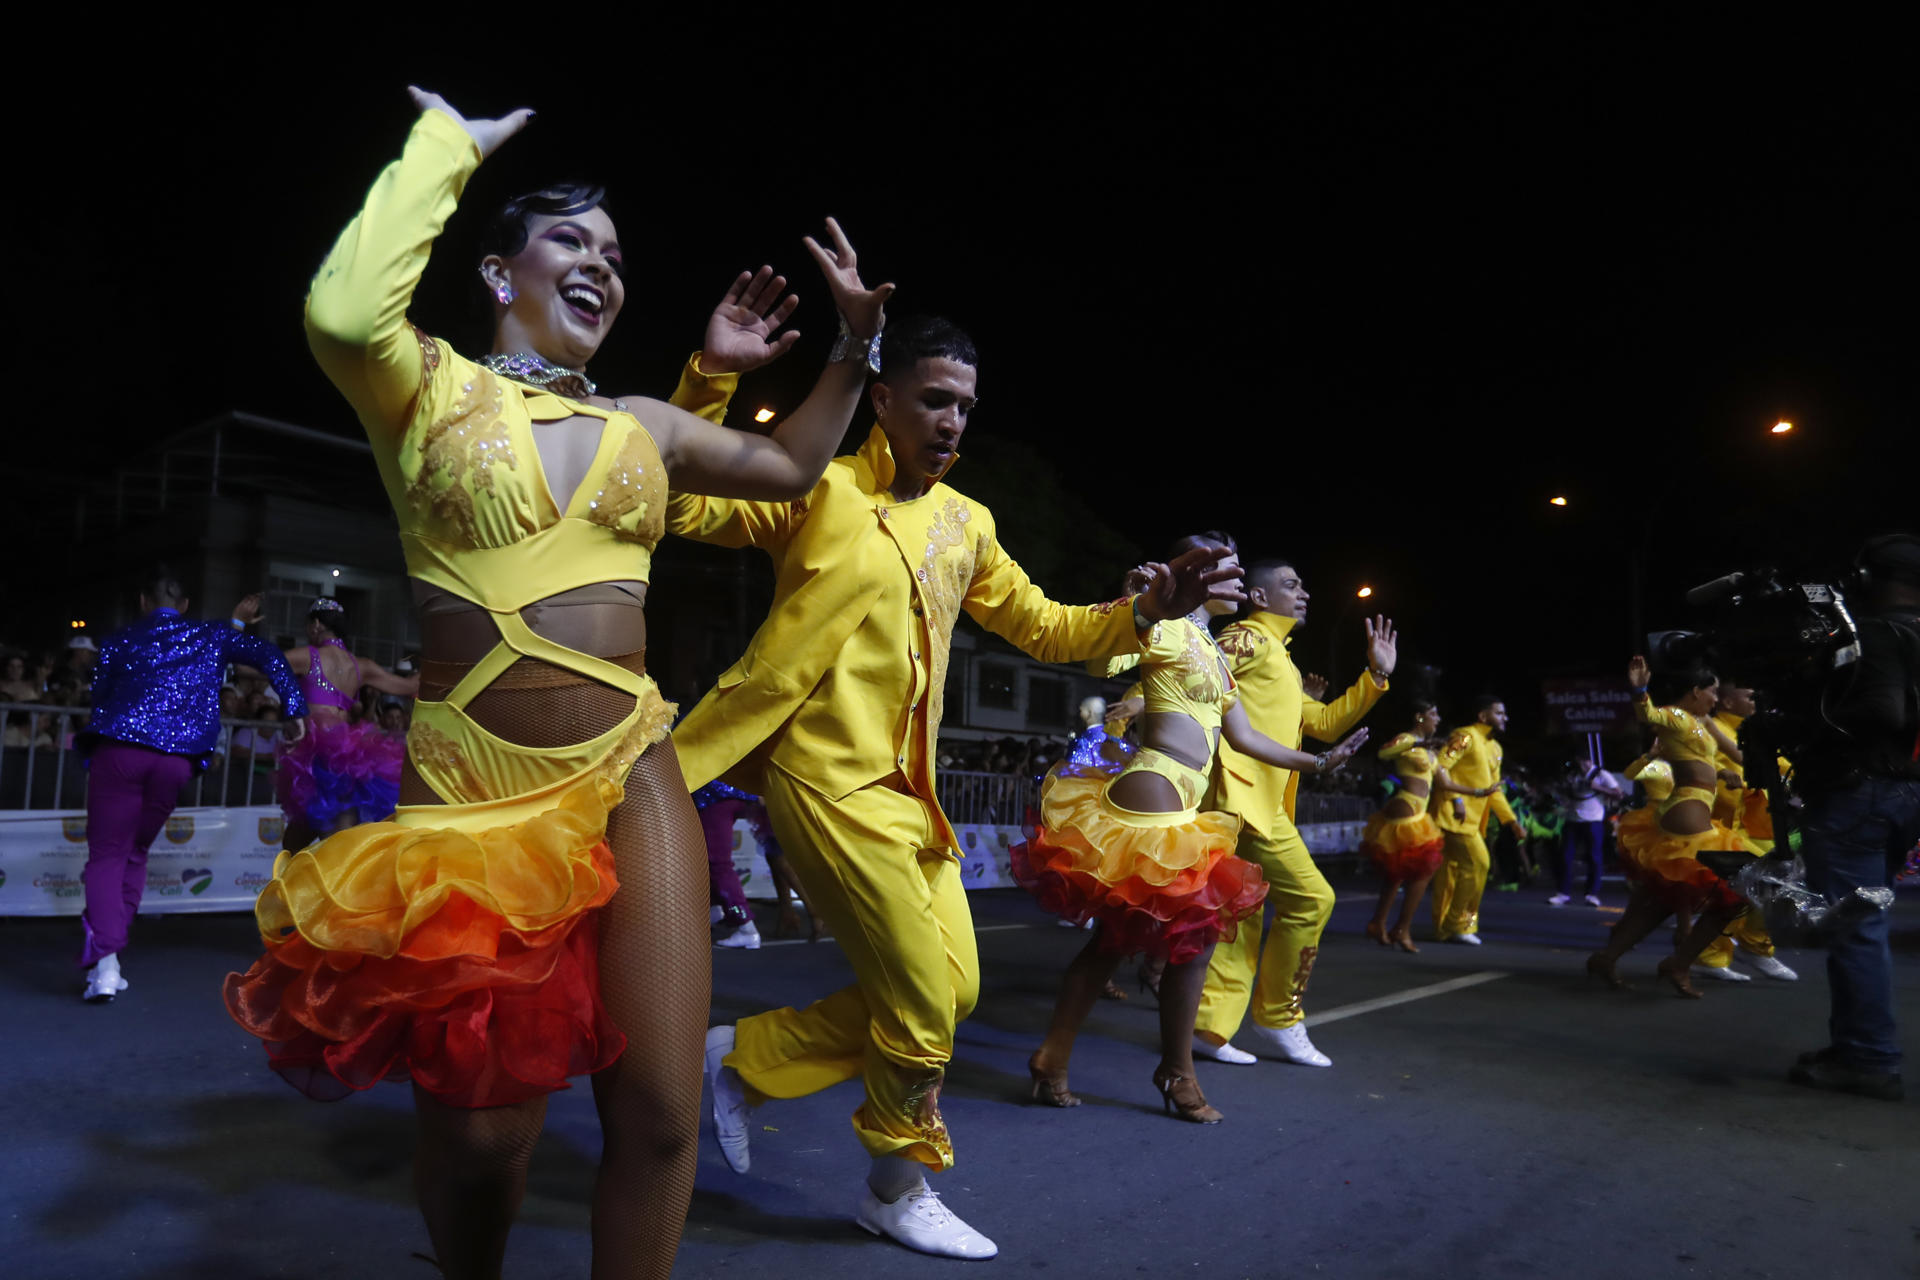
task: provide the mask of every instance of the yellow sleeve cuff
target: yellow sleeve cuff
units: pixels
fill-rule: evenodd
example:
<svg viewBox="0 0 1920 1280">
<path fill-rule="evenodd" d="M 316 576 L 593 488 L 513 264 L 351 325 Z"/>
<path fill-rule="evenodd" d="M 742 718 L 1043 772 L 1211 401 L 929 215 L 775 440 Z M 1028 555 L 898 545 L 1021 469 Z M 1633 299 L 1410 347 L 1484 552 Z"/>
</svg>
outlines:
<svg viewBox="0 0 1920 1280">
<path fill-rule="evenodd" d="M 669 403 L 716 424 L 723 423 L 728 405 L 737 387 L 739 376 L 737 372 L 707 374 L 700 367 L 700 352 L 695 352 L 688 360 Z"/>
</svg>

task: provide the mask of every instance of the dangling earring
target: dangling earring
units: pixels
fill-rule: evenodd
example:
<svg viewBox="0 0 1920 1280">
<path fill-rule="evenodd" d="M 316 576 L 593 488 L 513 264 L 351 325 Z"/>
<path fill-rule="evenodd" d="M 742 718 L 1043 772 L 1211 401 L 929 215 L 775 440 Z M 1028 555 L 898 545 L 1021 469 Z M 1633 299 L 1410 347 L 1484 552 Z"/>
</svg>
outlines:
<svg viewBox="0 0 1920 1280">
<path fill-rule="evenodd" d="M 510 305 L 516 296 L 515 292 L 509 285 L 502 283 L 495 289 L 495 296 L 502 305 Z"/>
</svg>

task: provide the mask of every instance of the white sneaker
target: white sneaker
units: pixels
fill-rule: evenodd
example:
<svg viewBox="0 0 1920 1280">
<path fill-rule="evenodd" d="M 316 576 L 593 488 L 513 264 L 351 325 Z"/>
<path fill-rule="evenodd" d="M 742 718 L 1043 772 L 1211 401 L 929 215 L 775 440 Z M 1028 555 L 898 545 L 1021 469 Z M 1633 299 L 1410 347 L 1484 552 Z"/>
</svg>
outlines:
<svg viewBox="0 0 1920 1280">
<path fill-rule="evenodd" d="M 1589 894 L 1584 896 L 1584 902 L 1589 905 L 1595 907 L 1599 907 L 1603 905 L 1601 900 L 1596 894 Z"/>
<path fill-rule="evenodd" d="M 997 1256 L 997 1246 L 949 1210 L 923 1180 L 919 1188 L 907 1192 L 891 1203 L 882 1202 L 868 1187 L 855 1221 L 862 1228 L 875 1235 L 886 1236 L 916 1251 L 943 1257 L 984 1260 Z"/>
<path fill-rule="evenodd" d="M 730 933 L 718 939 L 714 945 L 722 948 L 759 949 L 763 943 L 755 922 L 749 920 Z"/>
<path fill-rule="evenodd" d="M 750 1109 L 746 1101 L 743 1084 L 736 1070 L 724 1065 L 724 1058 L 734 1048 L 735 1032 L 733 1025 L 711 1027 L 705 1041 L 705 1074 L 713 1099 L 712 1115 L 716 1140 L 724 1159 L 735 1173 L 745 1174 L 750 1168 L 748 1125 Z"/>
<path fill-rule="evenodd" d="M 1779 981 L 1797 981 L 1798 973 L 1773 956 L 1762 956 L 1742 955 L 1745 961 L 1763 975 Z"/>
<path fill-rule="evenodd" d="M 1718 980 L 1732 982 L 1746 982 L 1751 980 L 1750 975 L 1738 971 L 1730 967 L 1715 967 L 1696 964 L 1690 970 L 1696 976 L 1712 978 Z"/>
<path fill-rule="evenodd" d="M 1482 940 L 1473 932 L 1450 935 L 1446 940 L 1451 943 L 1474 946 L 1482 946 Z"/>
<path fill-rule="evenodd" d="M 1570 895 L 1563 893 L 1556 893 L 1548 899 L 1548 905 L 1558 907 L 1570 904 L 1571 899 Z"/>
<path fill-rule="evenodd" d="M 1240 1065 L 1252 1064 L 1258 1061 L 1256 1056 L 1237 1048 L 1230 1043 L 1214 1044 L 1197 1034 L 1193 1039 L 1193 1055 L 1225 1063 Z"/>
<path fill-rule="evenodd" d="M 83 1001 L 91 1003 L 111 1002 L 119 992 L 126 990 L 129 985 L 121 975 L 116 954 L 110 954 L 100 959 L 87 973 Z"/>
<path fill-rule="evenodd" d="M 1332 1066 L 1331 1059 L 1319 1051 L 1310 1041 L 1305 1024 L 1301 1022 L 1284 1029 L 1267 1028 L 1258 1024 L 1249 1024 L 1245 1031 L 1256 1039 L 1271 1048 L 1287 1060 L 1297 1064 L 1324 1067 Z"/>
</svg>

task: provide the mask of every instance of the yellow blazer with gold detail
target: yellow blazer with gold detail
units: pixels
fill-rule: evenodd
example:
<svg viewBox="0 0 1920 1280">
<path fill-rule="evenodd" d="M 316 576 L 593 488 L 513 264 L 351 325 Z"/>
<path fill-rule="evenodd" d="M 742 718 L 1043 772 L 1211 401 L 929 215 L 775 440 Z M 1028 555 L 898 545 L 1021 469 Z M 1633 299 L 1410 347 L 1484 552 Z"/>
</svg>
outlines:
<svg viewBox="0 0 1920 1280">
<path fill-rule="evenodd" d="M 1140 649 L 1126 600 L 1079 608 L 1050 601 L 1000 546 L 989 510 L 940 481 L 907 503 L 890 495 L 895 466 L 884 434 L 876 425 L 858 454 L 837 458 L 807 497 L 787 503 L 672 495 L 667 530 L 694 539 L 731 547 L 756 546 L 772 555 L 776 577 L 774 606 L 744 653 L 684 720 L 673 736 L 687 781 L 694 789 L 719 776 L 750 790 L 763 790 L 763 770 L 770 763 L 832 800 L 898 772 L 935 813 L 937 829 L 950 848 L 954 837 L 935 799 L 934 766 L 951 633 L 960 611 L 1040 660 L 1065 662 Z"/>
<path fill-rule="evenodd" d="M 1485 832 L 1489 808 L 1504 824 L 1514 823 L 1515 816 L 1500 787 L 1503 747 L 1492 736 L 1492 727 L 1477 722 L 1456 729 L 1440 752 L 1436 767 L 1446 769 L 1454 782 L 1472 788 L 1495 787 L 1489 797 L 1464 796 L 1465 817 L 1454 818 L 1451 802 L 1454 793 L 1434 789 L 1435 818 L 1442 830 L 1465 834 Z"/>
<path fill-rule="evenodd" d="M 1383 695 L 1388 686 L 1376 683 L 1370 673 L 1363 673 L 1350 689 L 1330 705 L 1305 696 L 1299 671 L 1287 651 L 1296 619 L 1260 610 L 1222 630 L 1217 641 L 1240 687 L 1241 702 L 1254 729 L 1289 747 L 1298 748 L 1305 733 L 1330 743 L 1348 732 Z M 1295 772 L 1256 761 L 1221 741 L 1216 765 L 1211 806 L 1240 815 L 1243 825 L 1263 835 L 1273 835 L 1277 819 L 1293 820 L 1299 779 Z"/>
</svg>

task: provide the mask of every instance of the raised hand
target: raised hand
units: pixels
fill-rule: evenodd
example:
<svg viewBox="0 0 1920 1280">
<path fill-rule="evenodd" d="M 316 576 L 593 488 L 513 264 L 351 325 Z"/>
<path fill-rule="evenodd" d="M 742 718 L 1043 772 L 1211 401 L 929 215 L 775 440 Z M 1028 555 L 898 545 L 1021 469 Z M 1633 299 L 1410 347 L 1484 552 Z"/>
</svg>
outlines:
<svg viewBox="0 0 1920 1280">
<path fill-rule="evenodd" d="M 407 91 L 419 111 L 438 110 L 452 118 L 473 138 L 483 158 L 490 156 L 505 141 L 524 127 L 534 114 L 532 108 L 520 108 L 500 118 L 468 120 L 441 96 L 410 85 Z"/>
<path fill-rule="evenodd" d="M 1363 727 L 1355 731 L 1333 748 L 1329 755 L 1327 772 L 1332 772 L 1342 767 L 1365 743 L 1369 735 L 1369 730 Z"/>
<path fill-rule="evenodd" d="M 1147 590 L 1151 582 L 1152 577 L 1147 566 L 1142 565 L 1129 569 L 1123 579 L 1122 595 L 1131 597 Z"/>
<path fill-rule="evenodd" d="M 1211 600 L 1243 601 L 1242 570 L 1238 565 L 1218 568 L 1218 561 L 1232 554 L 1228 548 L 1203 546 L 1187 551 L 1169 564 L 1151 563 L 1142 567 L 1151 575 L 1151 582 L 1139 598 L 1139 612 L 1150 621 L 1160 621 L 1193 613 Z"/>
<path fill-rule="evenodd" d="M 809 235 L 803 242 L 822 270 L 839 315 L 844 318 L 857 338 L 869 339 L 880 331 L 884 322 L 884 304 L 896 288 L 890 282 L 868 290 L 858 274 L 856 253 L 835 219 L 830 217 L 825 221 L 833 248 L 824 248 Z"/>
<path fill-rule="evenodd" d="M 1302 676 L 1302 692 L 1306 697 L 1315 701 L 1322 701 L 1329 686 L 1329 682 L 1325 676 L 1315 673 L 1308 673 Z"/>
<path fill-rule="evenodd" d="M 308 717 L 297 717 L 281 721 L 280 733 L 289 743 L 298 742 L 306 736 L 308 725 Z"/>
<path fill-rule="evenodd" d="M 249 624 L 257 620 L 261 614 L 261 593 L 251 593 L 241 599 L 234 607 L 231 616 L 234 620 Z"/>
<path fill-rule="evenodd" d="M 1367 639 L 1366 651 L 1369 668 L 1383 675 L 1392 674 L 1397 658 L 1397 636 L 1391 620 L 1382 614 L 1365 621 Z"/>
<path fill-rule="evenodd" d="M 741 272 L 709 318 L 701 351 L 701 370 L 706 373 L 742 373 L 761 367 L 789 351 L 800 336 L 798 329 L 776 334 L 793 313 L 799 302 L 796 294 L 783 295 L 787 282 L 784 276 L 776 275 L 768 265 L 755 272 Z"/>
<path fill-rule="evenodd" d="M 1644 656 L 1636 655 L 1631 659 L 1628 670 L 1628 679 L 1631 686 L 1637 690 L 1645 690 L 1650 682 L 1650 669 Z"/>
</svg>

